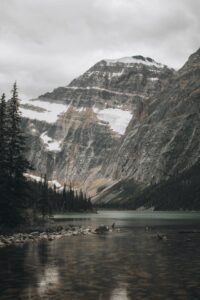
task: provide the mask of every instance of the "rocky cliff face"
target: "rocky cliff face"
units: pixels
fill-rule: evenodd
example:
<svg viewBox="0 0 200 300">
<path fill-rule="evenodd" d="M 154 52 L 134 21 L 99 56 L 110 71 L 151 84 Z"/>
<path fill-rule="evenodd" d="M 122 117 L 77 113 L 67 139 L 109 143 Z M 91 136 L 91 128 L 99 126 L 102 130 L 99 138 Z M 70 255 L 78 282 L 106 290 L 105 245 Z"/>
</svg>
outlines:
<svg viewBox="0 0 200 300">
<path fill-rule="evenodd" d="M 135 182 L 146 185 L 157 182 L 164 178 L 168 178 L 188 168 L 196 162 L 200 156 L 200 50 L 189 57 L 189 59 L 183 67 L 171 77 L 169 81 L 157 95 L 154 94 L 145 104 L 141 113 L 137 118 L 136 114 L 132 119 L 125 134 L 121 139 L 121 143 L 114 155 L 110 156 L 102 169 L 105 175 L 111 177 L 116 180 L 126 181 L 131 178 Z M 115 201 L 119 200 L 118 195 L 122 192 L 118 187 L 118 183 L 109 190 L 109 188 L 103 193 L 99 199 L 103 197 L 104 201 Z"/>
<path fill-rule="evenodd" d="M 113 177 L 120 179 L 124 174 L 120 166 L 123 166 L 125 157 L 130 154 L 127 148 L 124 153 L 129 135 L 133 128 L 143 120 L 145 112 L 150 105 L 149 99 L 156 97 L 162 91 L 174 73 L 174 71 L 150 59 L 139 56 L 114 60 L 102 60 L 77 79 L 73 80 L 68 86 L 55 89 L 53 92 L 44 94 L 37 99 L 22 102 L 22 113 L 24 117 L 24 126 L 28 131 L 30 148 L 27 155 L 35 167 L 37 174 L 47 173 L 50 180 L 56 179 L 62 184 L 71 182 L 78 187 L 84 187 L 94 194 L 99 186 L 107 185 L 113 182 Z M 117 153 L 122 156 L 123 164 L 118 156 L 112 157 Z"/>
<path fill-rule="evenodd" d="M 82 75 L 70 83 L 67 87 L 57 88 L 51 93 L 47 93 L 39 97 L 39 100 L 58 103 L 71 104 L 76 107 L 91 107 L 96 106 L 100 108 L 113 107 L 115 108 L 120 106 L 120 108 L 132 110 L 136 102 L 141 101 L 145 102 L 146 99 L 160 91 L 165 83 L 173 73 L 174 71 L 161 64 L 157 63 L 153 60 L 149 58 L 145 58 L 141 56 L 135 56 L 128 58 L 124 58 L 117 60 L 103 60 L 99 62 Z"/>
<path fill-rule="evenodd" d="M 184 66 L 177 72 L 157 63 L 151 59 L 139 56 L 114 60 L 104 60 L 99 62 L 78 78 L 72 81 L 68 86 L 56 89 L 52 92 L 41 96 L 37 99 L 22 102 L 23 123 L 28 133 L 30 147 L 27 155 L 36 169 L 35 174 L 47 173 L 49 180 L 57 180 L 62 184 L 72 182 L 76 187 L 85 189 L 92 195 L 105 188 L 96 198 L 95 201 L 115 202 L 123 200 L 139 188 L 160 181 L 186 169 L 196 162 L 200 155 L 200 124 L 199 120 L 200 104 L 200 49 L 192 55 Z"/>
</svg>

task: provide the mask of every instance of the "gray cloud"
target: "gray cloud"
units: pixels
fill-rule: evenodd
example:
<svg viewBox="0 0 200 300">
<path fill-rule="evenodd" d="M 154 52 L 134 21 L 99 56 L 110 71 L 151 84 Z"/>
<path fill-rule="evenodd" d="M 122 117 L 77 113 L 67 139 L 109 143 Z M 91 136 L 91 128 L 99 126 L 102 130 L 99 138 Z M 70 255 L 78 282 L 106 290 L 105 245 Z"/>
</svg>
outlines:
<svg viewBox="0 0 200 300">
<path fill-rule="evenodd" d="M 22 97 L 35 97 L 58 86 L 63 86 L 69 83 L 74 77 L 79 75 L 95 63 L 104 58 L 112 58 L 140 54 L 151 57 L 174 68 L 180 68 L 189 55 L 200 47 L 200 20 L 199 16 L 200 6 L 200 0 L 88 0 L 1 0 L 0 6 L 1 10 L 0 27 L 0 92 L 11 90 L 12 82 L 17 79 Z"/>
</svg>

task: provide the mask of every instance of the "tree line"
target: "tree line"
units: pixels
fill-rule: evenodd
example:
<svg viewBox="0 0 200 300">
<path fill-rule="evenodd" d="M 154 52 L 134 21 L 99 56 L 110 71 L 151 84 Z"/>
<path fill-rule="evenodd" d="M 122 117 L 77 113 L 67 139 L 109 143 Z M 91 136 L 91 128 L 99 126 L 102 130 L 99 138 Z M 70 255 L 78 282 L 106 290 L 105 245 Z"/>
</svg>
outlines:
<svg viewBox="0 0 200 300">
<path fill-rule="evenodd" d="M 46 216 L 51 216 L 52 214 L 59 213 L 85 211 L 90 211 L 93 209 L 91 201 L 91 198 L 86 195 L 82 190 L 78 191 L 73 189 L 71 183 L 69 188 L 67 188 L 66 183 L 61 190 L 57 188 L 55 184 L 51 187 L 47 181 L 47 177 L 48 176 L 44 175 L 39 182 L 33 181 L 29 181 L 28 184 L 31 192 L 32 191 L 31 195 L 35 194 L 29 198 L 31 202 L 30 207 L 34 208 L 33 209 L 34 213 L 40 212 L 43 218 Z"/>
<path fill-rule="evenodd" d="M 41 182 L 37 183 L 28 181 L 24 174 L 33 169 L 26 157 L 26 138 L 21 127 L 20 101 L 18 95 L 18 89 L 15 81 L 11 94 L 11 97 L 7 102 L 5 94 L 2 94 L 0 101 L 0 224 L 6 224 L 10 226 L 14 226 L 27 221 L 28 211 L 32 211 L 37 214 L 41 214 L 42 216 L 49 215 L 55 212 L 61 212 L 79 210 L 85 210 L 92 209 L 91 201 L 81 190 L 79 193 L 74 191 L 70 186 L 69 190 L 65 185 L 62 191 L 57 191 L 56 187 L 50 189 L 46 175 Z"/>
</svg>

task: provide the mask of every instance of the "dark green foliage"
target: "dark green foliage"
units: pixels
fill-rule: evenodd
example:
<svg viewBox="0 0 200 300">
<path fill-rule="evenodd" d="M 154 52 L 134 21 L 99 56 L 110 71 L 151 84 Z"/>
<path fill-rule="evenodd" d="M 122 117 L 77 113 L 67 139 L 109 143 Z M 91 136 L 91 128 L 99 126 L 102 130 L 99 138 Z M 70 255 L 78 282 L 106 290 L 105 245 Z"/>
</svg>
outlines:
<svg viewBox="0 0 200 300">
<path fill-rule="evenodd" d="M 8 104 L 8 109 L 7 107 L 8 113 L 7 112 L 8 118 L 8 139 L 9 143 L 8 152 L 9 161 L 8 168 L 10 176 L 14 178 L 19 179 L 24 178 L 23 173 L 29 169 L 30 167 L 29 163 L 26 159 L 24 154 L 25 152 L 25 137 L 22 132 L 21 127 L 21 118 L 19 108 L 19 102 L 16 82 L 13 87 L 12 94 L 12 96 Z"/>
<path fill-rule="evenodd" d="M 26 144 L 26 140 L 21 129 L 21 117 L 19 109 L 20 104 L 16 82 L 13 87 L 11 99 L 7 102 L 5 100 L 5 95 L 3 94 L 0 100 L 0 224 L 11 226 L 15 226 L 20 224 L 26 220 L 27 211 L 30 209 L 35 217 L 39 212 L 43 217 L 49 216 L 54 212 L 59 212 L 87 210 L 92 209 L 91 201 L 81 191 L 80 194 L 72 189 L 72 185 L 68 191 L 65 184 L 62 193 L 57 192 L 56 187 L 50 188 L 49 189 L 46 174 L 40 183 L 31 183 L 27 181 L 24 175 L 27 171 L 32 169 L 25 156 Z"/>
<path fill-rule="evenodd" d="M 9 198 L 8 200 L 9 208 L 9 218 L 7 215 L 7 219 L 9 223 L 14 225 L 20 223 L 24 217 L 23 212 L 27 205 L 26 180 L 23 174 L 31 167 L 25 157 L 25 138 L 22 132 L 21 127 L 21 118 L 19 110 L 19 101 L 18 97 L 17 86 L 15 82 L 12 92 L 12 96 L 8 103 L 7 108 L 8 128 L 7 126 L 8 146 L 8 173 L 9 177 L 7 194 Z"/>
<path fill-rule="evenodd" d="M 3 94 L 0 100 L 0 168 L 0 172 L 5 172 L 6 168 L 7 152 L 5 146 L 7 143 L 7 138 L 6 134 L 7 130 L 6 125 L 7 127 L 6 118 L 6 107 L 5 94 Z"/>
<path fill-rule="evenodd" d="M 68 211 L 69 209 L 69 200 L 67 196 L 66 185 L 67 184 L 65 184 L 63 189 L 61 201 L 63 203 L 62 207 L 63 211 Z M 57 208 L 58 210 L 58 207 Z"/>
<path fill-rule="evenodd" d="M 5 94 L 3 94 L 0 101 L 0 220 L 3 220 L 4 216 L 9 212 L 9 207 L 7 206 L 8 198 L 7 192 L 8 186 L 8 139 L 7 128 L 8 124 L 7 123 L 7 110 L 6 112 L 7 106 L 6 108 Z"/>
<path fill-rule="evenodd" d="M 7 119 L 6 113 L 6 109 L 5 94 L 3 94 L 0 100 L 0 177 L 1 181 L 0 183 L 3 184 L 5 177 L 7 173 L 8 154 L 8 150 L 7 145 L 8 147 L 7 138 L 8 140 L 7 133 L 7 122 L 6 117 Z M 2 181 L 3 179 L 3 183 Z"/>
<path fill-rule="evenodd" d="M 48 187 L 48 183 L 46 175 L 45 175 L 43 179 L 43 181 L 41 185 L 41 193 L 39 201 L 38 200 L 39 207 L 38 207 L 41 212 L 43 218 L 43 220 L 45 216 L 50 214 L 49 203 Z"/>
<path fill-rule="evenodd" d="M 35 181 L 31 181 L 27 182 L 30 191 L 30 199 L 32 199 L 29 204 L 29 207 L 35 211 L 40 213 L 43 217 L 50 216 L 55 213 L 62 213 L 76 211 L 76 212 L 85 211 L 90 211 L 93 209 L 92 206 L 91 199 L 86 196 L 82 191 L 79 192 L 74 190 L 70 184 L 69 190 L 65 184 L 62 191 L 57 190 L 55 184 L 52 189 L 48 184 L 46 174 L 39 183 Z"/>
<path fill-rule="evenodd" d="M 0 163 L 0 222 L 12 226 L 14 226 L 22 222 L 24 218 L 24 210 L 26 209 L 27 201 L 27 191 L 26 180 L 23 174 L 31 167 L 25 157 L 25 138 L 22 133 L 21 128 L 21 119 L 19 109 L 19 102 L 16 82 L 13 87 L 11 99 L 6 104 L 5 99 L 5 95 L 2 96 L 0 104 L 0 141 L 1 139 L 0 154 L 1 158 Z"/>
</svg>

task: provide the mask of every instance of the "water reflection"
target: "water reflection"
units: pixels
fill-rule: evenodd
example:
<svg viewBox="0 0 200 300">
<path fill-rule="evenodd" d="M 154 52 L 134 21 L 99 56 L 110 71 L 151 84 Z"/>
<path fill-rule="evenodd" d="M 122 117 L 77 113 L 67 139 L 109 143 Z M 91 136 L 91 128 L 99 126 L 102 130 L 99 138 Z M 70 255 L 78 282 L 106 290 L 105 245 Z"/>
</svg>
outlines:
<svg viewBox="0 0 200 300">
<path fill-rule="evenodd" d="M 168 236 L 168 241 L 159 241 L 152 236 L 160 229 L 157 228 L 151 232 L 147 232 L 142 228 L 134 228 L 125 229 L 120 233 L 109 234 L 102 236 L 94 235 L 90 236 L 68 237 L 64 239 L 47 242 L 33 243 L 27 244 L 22 247 L 11 247 L 0 250 L 0 299 L 6 300 L 15 299 L 27 300 L 31 299 L 76 300 L 141 300 L 145 299 L 152 300 L 169 300 L 200 299 L 199 277 L 200 269 L 199 249 L 200 245 L 200 235 L 194 234 L 189 236 L 179 234 L 176 226 L 162 228 Z"/>
<path fill-rule="evenodd" d="M 127 294 L 127 291 L 125 287 L 120 287 L 122 288 L 115 288 L 112 292 L 112 294 L 110 300 L 128 300 L 130 299 Z"/>
<path fill-rule="evenodd" d="M 42 296 L 46 293 L 59 288 L 59 275 L 58 270 L 54 267 L 48 267 L 44 270 L 44 274 L 40 277 L 38 285 L 38 294 Z"/>
</svg>

